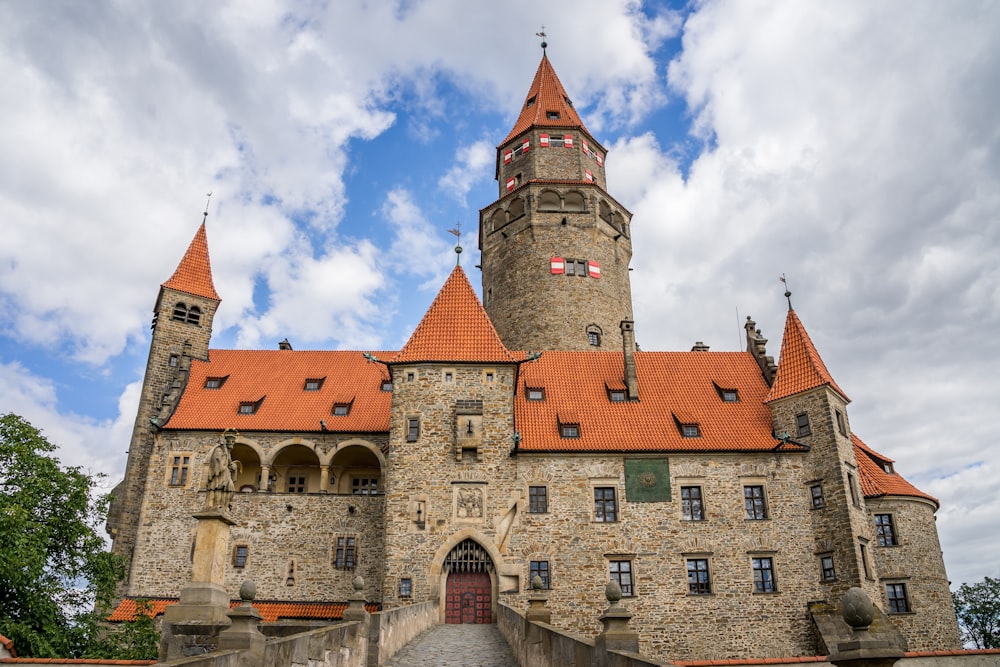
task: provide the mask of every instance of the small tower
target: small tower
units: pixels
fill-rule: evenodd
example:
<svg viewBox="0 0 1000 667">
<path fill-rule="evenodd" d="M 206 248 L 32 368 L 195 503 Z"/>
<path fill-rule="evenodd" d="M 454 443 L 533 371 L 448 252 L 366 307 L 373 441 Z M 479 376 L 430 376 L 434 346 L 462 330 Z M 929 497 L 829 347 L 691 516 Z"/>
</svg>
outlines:
<svg viewBox="0 0 1000 667">
<path fill-rule="evenodd" d="M 204 219 L 187 250 L 172 276 L 161 285 L 154 308 L 151 343 L 138 411 L 132 435 L 124 478 L 113 491 L 114 500 L 109 511 L 107 530 L 113 541 L 112 551 L 130 561 L 135 544 L 139 516 L 149 464 L 160 424 L 164 423 L 171 413 L 185 386 L 191 359 L 207 359 L 213 319 L 221 300 L 214 288 Z"/>
<path fill-rule="evenodd" d="M 817 540 L 815 554 L 833 561 L 823 561 L 823 569 L 830 563 L 835 573 L 828 581 L 831 599 L 837 599 L 853 586 L 860 587 L 873 599 L 880 599 L 873 553 L 872 531 L 865 504 L 857 458 L 850 434 L 846 409 L 849 399 L 833 379 L 790 303 L 775 379 L 766 401 L 771 410 L 776 437 L 795 441 L 812 447 L 807 457 L 809 468 L 807 492 L 815 510 L 811 515 Z"/>
<path fill-rule="evenodd" d="M 619 322 L 633 319 L 628 265 L 632 254 L 629 225 L 632 214 L 606 192 L 605 149 L 587 130 L 547 58 L 544 54 L 519 115 L 510 133 L 497 148 L 496 173 L 500 198 L 480 211 L 479 246 L 482 252 L 483 303 L 505 345 L 511 350 L 619 350 L 622 346 Z"/>
</svg>

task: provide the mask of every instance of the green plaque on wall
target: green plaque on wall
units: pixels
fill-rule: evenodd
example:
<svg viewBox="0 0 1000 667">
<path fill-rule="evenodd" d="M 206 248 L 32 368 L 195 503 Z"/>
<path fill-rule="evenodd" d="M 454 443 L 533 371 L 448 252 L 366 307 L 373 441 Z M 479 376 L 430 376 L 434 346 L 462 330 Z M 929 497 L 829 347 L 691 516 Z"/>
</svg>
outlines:
<svg viewBox="0 0 1000 667">
<path fill-rule="evenodd" d="M 631 502 L 662 502 L 671 500 L 671 495 L 668 458 L 661 459 L 626 459 L 624 463 L 627 500 Z"/>
</svg>

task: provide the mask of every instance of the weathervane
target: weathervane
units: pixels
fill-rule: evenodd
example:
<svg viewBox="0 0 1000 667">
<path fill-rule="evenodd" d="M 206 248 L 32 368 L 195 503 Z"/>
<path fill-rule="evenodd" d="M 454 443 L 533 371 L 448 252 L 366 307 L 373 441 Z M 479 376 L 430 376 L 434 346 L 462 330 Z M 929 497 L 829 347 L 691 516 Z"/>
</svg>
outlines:
<svg viewBox="0 0 1000 667">
<path fill-rule="evenodd" d="M 207 220 L 208 210 L 210 202 L 210 199 L 212 195 L 212 192 L 208 192 L 210 193 L 207 193 L 207 199 L 205 209 L 203 215 L 203 222 Z"/>
<path fill-rule="evenodd" d="M 460 266 L 460 256 L 463 250 L 460 244 L 461 234 L 461 223 L 460 221 L 456 223 L 456 228 L 447 230 L 452 234 L 456 236 L 457 240 L 455 249 L 456 257 L 456 266 Z"/>
<path fill-rule="evenodd" d="M 541 32 L 536 33 L 536 36 L 542 38 L 541 46 L 543 50 L 543 56 L 547 47 L 547 42 L 545 41 L 546 35 L 544 31 L 544 24 L 541 27 Z"/>
<path fill-rule="evenodd" d="M 788 283 L 784 273 L 778 278 L 785 286 L 785 290 L 784 295 L 788 302 L 788 306 L 789 310 L 792 310 L 792 305 L 790 300 L 791 292 L 788 287 Z"/>
</svg>

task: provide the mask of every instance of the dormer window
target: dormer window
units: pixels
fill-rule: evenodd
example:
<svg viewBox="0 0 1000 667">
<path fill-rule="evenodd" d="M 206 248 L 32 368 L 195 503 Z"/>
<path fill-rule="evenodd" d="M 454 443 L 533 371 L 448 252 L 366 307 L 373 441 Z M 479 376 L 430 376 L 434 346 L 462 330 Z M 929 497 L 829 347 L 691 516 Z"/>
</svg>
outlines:
<svg viewBox="0 0 1000 667">
<path fill-rule="evenodd" d="M 332 412 L 332 416 L 345 416 L 349 415 L 351 408 L 351 403 L 337 403 L 333 405 Z"/>
<path fill-rule="evenodd" d="M 532 401 L 543 401 L 545 397 L 543 388 L 526 388 L 526 396 L 527 400 Z"/>
<path fill-rule="evenodd" d="M 547 120 L 560 120 L 560 111 L 547 111 L 546 116 Z"/>
<path fill-rule="evenodd" d="M 238 410 L 238 414 L 243 415 L 252 415 L 256 414 L 263 400 L 262 398 L 261 400 L 254 402 L 241 402 Z"/>
<path fill-rule="evenodd" d="M 209 389 L 218 389 L 222 387 L 225 382 L 228 378 L 228 376 L 223 377 L 210 377 L 206 378 L 204 388 Z"/>
<path fill-rule="evenodd" d="M 721 397 L 723 401 L 729 403 L 738 402 L 738 395 L 737 390 L 721 390 Z"/>
<path fill-rule="evenodd" d="M 619 389 L 608 389 L 608 395 L 610 402 L 625 402 L 626 398 L 626 394 L 625 390 Z"/>
<path fill-rule="evenodd" d="M 527 108 L 531 107 L 535 104 L 536 100 L 536 96 L 531 96 L 526 102 L 525 107 Z"/>
<path fill-rule="evenodd" d="M 393 392 L 393 383 L 389 380 L 382 380 L 380 387 L 381 391 L 386 392 Z"/>
<path fill-rule="evenodd" d="M 560 424 L 560 436 L 563 438 L 580 438 L 580 429 L 579 424 Z"/>
<path fill-rule="evenodd" d="M 894 470 L 893 465 L 891 462 L 884 462 L 883 465 L 883 469 L 886 473 L 890 474 L 894 474 Z"/>
<path fill-rule="evenodd" d="M 682 437 L 687 438 L 697 438 L 701 437 L 700 428 L 698 424 L 681 424 L 680 429 Z"/>
<path fill-rule="evenodd" d="M 304 387 L 304 391 L 319 391 L 323 385 L 325 378 L 310 378 L 305 380 Z"/>
</svg>

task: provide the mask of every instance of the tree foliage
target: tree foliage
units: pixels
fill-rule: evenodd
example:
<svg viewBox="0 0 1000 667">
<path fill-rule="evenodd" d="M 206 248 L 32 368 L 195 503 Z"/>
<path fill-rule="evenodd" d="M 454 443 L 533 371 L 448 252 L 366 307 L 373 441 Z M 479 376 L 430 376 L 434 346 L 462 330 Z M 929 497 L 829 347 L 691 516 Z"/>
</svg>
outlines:
<svg viewBox="0 0 1000 667">
<path fill-rule="evenodd" d="M 956 611 L 964 642 L 973 644 L 977 648 L 1000 648 L 1000 579 L 985 577 L 984 581 L 973 584 L 962 584 L 953 595 Z"/>
<path fill-rule="evenodd" d="M 101 611 L 106 611 L 113 597 L 115 585 L 125 576 L 123 563 L 109 552 L 99 530 L 106 514 L 109 498 L 95 493 L 101 476 L 90 476 L 77 467 L 63 467 L 53 455 L 56 447 L 28 422 L 15 414 L 0 415 L 0 557 L 0 633 L 12 639 L 20 657 L 76 657 L 101 651 L 103 645 L 112 651 L 119 631 L 109 631 L 102 622 Z"/>
</svg>

